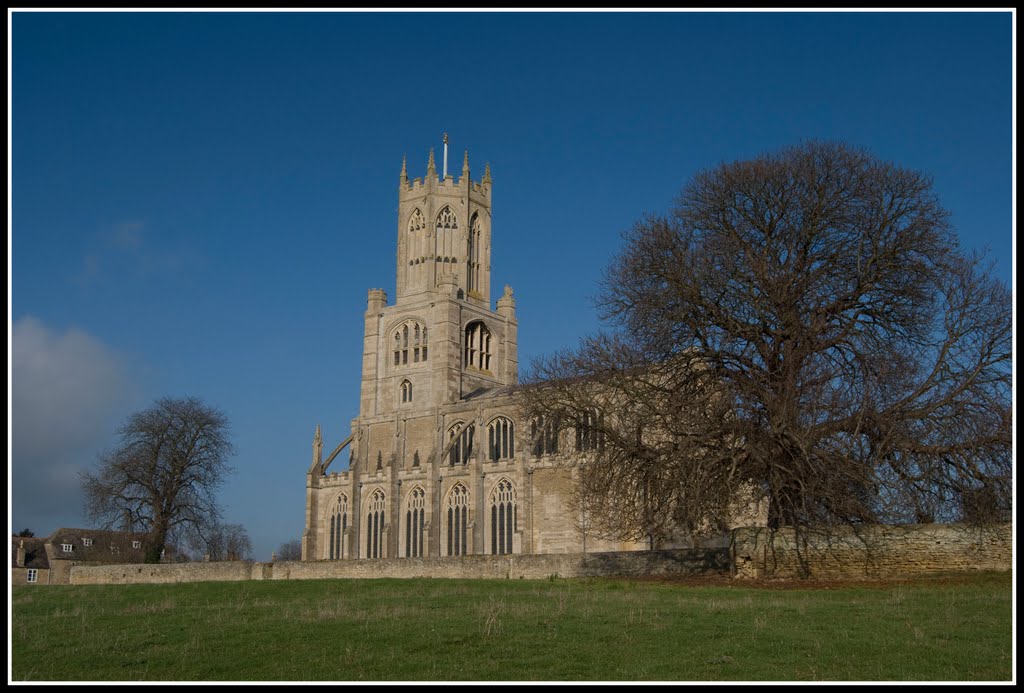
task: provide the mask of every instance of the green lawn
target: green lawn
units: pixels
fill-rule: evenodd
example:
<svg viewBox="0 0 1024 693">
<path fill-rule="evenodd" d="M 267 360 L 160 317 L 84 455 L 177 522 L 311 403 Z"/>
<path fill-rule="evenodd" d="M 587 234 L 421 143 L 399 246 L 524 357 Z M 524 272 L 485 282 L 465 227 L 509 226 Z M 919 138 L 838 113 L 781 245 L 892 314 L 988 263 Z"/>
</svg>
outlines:
<svg viewBox="0 0 1024 693">
<path fill-rule="evenodd" d="M 1008 572 L 906 582 L 779 589 L 737 584 L 694 585 L 618 580 L 318 580 L 111 586 L 14 586 L 11 631 L 13 681 L 238 681 L 365 680 L 369 681 L 576 680 L 622 681 L 795 680 L 860 681 L 1010 681 L 1012 661 L 1012 579 Z"/>
</svg>

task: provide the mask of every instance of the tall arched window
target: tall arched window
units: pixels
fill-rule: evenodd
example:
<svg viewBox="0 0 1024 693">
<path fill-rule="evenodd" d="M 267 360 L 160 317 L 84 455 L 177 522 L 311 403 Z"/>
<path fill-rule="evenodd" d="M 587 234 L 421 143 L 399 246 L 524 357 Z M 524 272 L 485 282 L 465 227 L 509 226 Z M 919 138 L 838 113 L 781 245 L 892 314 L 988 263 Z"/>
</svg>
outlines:
<svg viewBox="0 0 1024 693">
<path fill-rule="evenodd" d="M 408 227 L 409 233 L 409 255 L 411 260 L 416 263 L 421 263 L 426 259 L 425 234 L 426 225 L 424 217 L 419 209 L 415 209 L 410 218 Z"/>
<path fill-rule="evenodd" d="M 470 227 L 468 239 L 467 258 L 467 287 L 469 291 L 476 291 L 478 292 L 482 290 L 480 279 L 481 257 L 482 252 L 481 245 L 482 241 L 481 224 L 479 214 L 474 214 L 470 222 Z"/>
<path fill-rule="evenodd" d="M 333 560 L 343 558 L 345 554 L 345 532 L 347 528 L 348 500 L 346 494 L 340 494 L 332 506 L 330 512 L 330 532 L 328 546 L 329 558 Z"/>
<path fill-rule="evenodd" d="M 384 556 L 385 550 L 383 543 L 383 534 L 385 519 L 385 496 L 382 490 L 376 489 L 371 495 L 368 505 L 366 532 L 366 558 L 379 558 Z"/>
<path fill-rule="evenodd" d="M 477 321 L 467 325 L 465 335 L 464 363 L 468 367 L 474 367 L 479 369 L 489 371 L 491 364 L 491 333 L 482 321 Z"/>
<path fill-rule="evenodd" d="M 401 403 L 407 403 L 412 401 L 413 390 L 411 382 L 408 380 L 403 380 L 400 387 L 401 392 L 400 399 Z"/>
<path fill-rule="evenodd" d="M 393 366 L 401 366 L 426 361 L 428 353 L 427 330 L 426 326 L 416 320 L 410 320 L 396 327 L 392 335 L 393 353 Z"/>
<path fill-rule="evenodd" d="M 405 557 L 420 557 L 424 556 L 423 545 L 423 533 L 425 514 L 425 491 L 420 487 L 416 487 L 409 495 L 406 505 L 405 522 Z"/>
<path fill-rule="evenodd" d="M 453 438 L 457 438 L 449 454 L 449 466 L 466 465 L 473 453 L 473 437 L 474 427 L 470 426 L 466 426 L 461 422 L 455 424 L 450 428 L 448 438 L 450 442 Z"/>
<path fill-rule="evenodd" d="M 488 426 L 488 458 L 493 461 L 504 459 L 514 458 L 515 454 L 514 447 L 514 422 L 504 417 L 496 417 Z"/>
<path fill-rule="evenodd" d="M 531 437 L 533 454 L 538 457 L 558 453 L 558 445 L 560 421 L 553 417 L 540 417 L 531 422 Z"/>
<path fill-rule="evenodd" d="M 580 416 L 576 422 L 576 452 L 599 451 L 604 449 L 605 436 L 602 429 L 603 423 L 603 413 L 596 410 L 591 410 Z"/>
<path fill-rule="evenodd" d="M 464 485 L 457 482 L 448 495 L 447 508 L 447 555 L 452 556 L 466 555 L 468 542 L 467 538 L 468 518 L 469 496 L 468 491 Z"/>
<path fill-rule="evenodd" d="M 503 478 L 496 485 L 491 494 L 489 501 L 491 517 L 491 554 L 511 554 L 513 548 L 512 537 L 517 528 L 517 513 L 515 487 L 508 479 Z"/>
<path fill-rule="evenodd" d="M 454 238 L 458 228 L 458 222 L 455 214 L 450 207 L 445 206 L 437 215 L 435 229 L 435 245 L 437 258 L 450 263 L 454 258 Z"/>
</svg>

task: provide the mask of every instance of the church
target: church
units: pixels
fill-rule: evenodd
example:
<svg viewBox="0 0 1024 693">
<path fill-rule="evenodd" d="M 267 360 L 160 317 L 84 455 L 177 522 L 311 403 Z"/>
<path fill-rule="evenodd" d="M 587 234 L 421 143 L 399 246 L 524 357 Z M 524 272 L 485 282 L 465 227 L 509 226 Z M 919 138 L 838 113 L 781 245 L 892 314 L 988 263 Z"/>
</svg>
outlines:
<svg viewBox="0 0 1024 693">
<path fill-rule="evenodd" d="M 596 442 L 578 431 L 540 431 L 519 416 L 514 389 L 518 379 L 517 314 L 512 290 L 507 284 L 492 307 L 491 295 L 492 182 L 489 164 L 478 182 L 471 179 L 468 152 L 464 155 L 460 177 L 447 174 L 447 136 L 440 176 L 431 149 L 425 177 L 409 179 L 404 158 L 399 176 L 396 293 L 392 306 L 382 289 L 369 289 L 365 316 L 360 408 L 349 433 L 325 458 L 322 431 L 317 426 L 307 478 L 305 527 L 302 540 L 302 560 L 346 560 L 487 554 L 526 554 L 645 549 L 645 545 L 588 538 L 567 504 L 573 471 L 567 460 Z M 347 451 L 348 470 L 329 469 Z"/>
</svg>

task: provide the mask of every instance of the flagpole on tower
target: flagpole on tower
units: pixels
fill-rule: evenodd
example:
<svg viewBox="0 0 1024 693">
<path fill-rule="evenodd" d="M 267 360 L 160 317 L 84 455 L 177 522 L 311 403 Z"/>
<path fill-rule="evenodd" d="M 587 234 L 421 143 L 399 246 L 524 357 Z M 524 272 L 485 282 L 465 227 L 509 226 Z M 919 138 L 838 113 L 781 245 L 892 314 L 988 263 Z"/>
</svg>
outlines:
<svg viewBox="0 0 1024 693">
<path fill-rule="evenodd" d="M 446 132 L 443 135 L 443 167 L 442 180 L 445 180 L 447 176 L 447 169 L 448 147 L 448 136 Z"/>
</svg>

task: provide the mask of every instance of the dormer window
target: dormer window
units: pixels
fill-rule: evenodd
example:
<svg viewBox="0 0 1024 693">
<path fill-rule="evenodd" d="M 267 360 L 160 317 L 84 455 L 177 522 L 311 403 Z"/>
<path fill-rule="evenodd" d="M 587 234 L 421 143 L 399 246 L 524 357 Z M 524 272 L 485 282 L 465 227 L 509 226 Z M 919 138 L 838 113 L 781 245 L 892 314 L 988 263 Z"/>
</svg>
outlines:
<svg viewBox="0 0 1024 693">
<path fill-rule="evenodd" d="M 90 538 L 83 538 L 82 540 L 83 546 L 88 547 L 93 545 L 93 540 Z"/>
<path fill-rule="evenodd" d="M 69 543 L 63 543 L 62 546 L 62 550 L 69 553 L 73 551 L 73 545 Z"/>
<path fill-rule="evenodd" d="M 133 540 L 132 543 L 132 548 L 136 549 L 141 548 L 141 541 L 137 540 Z"/>
</svg>

